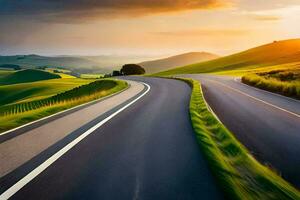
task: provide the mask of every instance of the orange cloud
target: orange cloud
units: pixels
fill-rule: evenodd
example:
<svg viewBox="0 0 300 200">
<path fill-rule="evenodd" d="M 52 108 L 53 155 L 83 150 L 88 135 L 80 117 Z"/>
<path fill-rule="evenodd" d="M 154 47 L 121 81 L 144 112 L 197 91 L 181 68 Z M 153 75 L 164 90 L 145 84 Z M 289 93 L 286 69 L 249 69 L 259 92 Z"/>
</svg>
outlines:
<svg viewBox="0 0 300 200">
<path fill-rule="evenodd" d="M 38 15 L 42 17 L 38 19 L 49 21 L 73 21 L 80 20 L 84 18 L 109 17 L 122 16 L 136 16 L 149 15 L 157 13 L 173 12 L 190 10 L 205 9 L 214 9 L 227 6 L 230 4 L 225 0 L 101 0 L 97 1 L 93 0 L 62 0 L 58 1 L 40 0 L 25 0 L 21 1 L 11 0 L 4 0 L 0 9 L 0 15 L 28 15 L 26 16 Z"/>
<path fill-rule="evenodd" d="M 281 17 L 273 15 L 256 15 L 252 16 L 253 19 L 261 21 L 276 21 L 281 20 Z"/>
<path fill-rule="evenodd" d="M 164 36 L 168 36 L 185 37 L 191 37 L 208 36 L 212 37 L 227 36 L 239 36 L 248 34 L 252 31 L 251 30 L 247 30 L 241 29 L 243 30 L 237 29 L 196 29 L 194 30 L 184 30 L 176 31 L 158 32 L 153 32 L 152 34 Z"/>
</svg>

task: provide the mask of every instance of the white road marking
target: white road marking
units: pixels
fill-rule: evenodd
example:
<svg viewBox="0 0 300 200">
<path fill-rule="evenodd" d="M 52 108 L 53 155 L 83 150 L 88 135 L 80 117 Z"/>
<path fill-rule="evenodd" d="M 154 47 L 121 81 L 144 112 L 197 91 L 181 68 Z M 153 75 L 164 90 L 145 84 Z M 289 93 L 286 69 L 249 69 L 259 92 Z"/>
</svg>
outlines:
<svg viewBox="0 0 300 200">
<path fill-rule="evenodd" d="M 270 92 L 266 90 L 261 89 L 253 86 L 248 85 L 240 81 L 242 79 L 238 78 L 234 78 L 234 81 L 240 83 L 238 84 L 242 84 L 242 85 L 258 91 L 273 95 L 278 96 L 282 98 L 284 98 L 291 101 L 296 101 L 294 102 L 300 103 L 300 101 L 296 99 L 291 98 L 286 96 L 281 95 L 276 93 Z"/>
<path fill-rule="evenodd" d="M 287 110 L 272 104 L 257 98 L 245 93 L 241 91 L 226 85 L 220 82 L 214 80 L 206 79 L 206 80 L 217 83 L 218 84 L 228 88 L 234 91 L 244 95 L 251 98 L 255 100 L 263 103 L 277 109 L 285 112 L 298 118 L 300 118 L 300 115 Z"/>
<path fill-rule="evenodd" d="M 224 124 L 222 122 L 215 113 L 206 100 L 201 86 L 200 87 L 200 88 L 204 102 L 206 106 L 208 109 L 217 120 L 222 124 Z"/>
<path fill-rule="evenodd" d="M 91 104 L 98 101 L 103 101 L 103 100 L 111 97 L 123 92 L 131 87 L 131 86 L 128 82 L 128 87 L 127 87 L 120 91 L 104 97 L 99 99 L 94 100 L 83 104 L 81 104 L 77 106 L 64 110 L 42 118 L 25 124 L 20 126 L 4 132 L 0 133 L 0 136 L 11 133 L 12 132 L 22 128 L 38 122 L 52 117 L 69 111 L 76 109 L 80 107 L 83 107 L 89 104 Z"/>
<path fill-rule="evenodd" d="M 151 88 L 148 84 L 144 83 L 143 83 L 147 88 L 148 89 L 132 101 L 121 108 L 88 130 L 82 134 L 74 140 L 61 149 L 28 174 L 0 195 L 0 200 L 6 200 L 8 199 L 22 188 L 41 173 L 57 160 L 66 153 L 77 144 L 100 127 L 111 119 L 118 114 L 133 104 L 149 92 Z"/>
<path fill-rule="evenodd" d="M 241 79 L 237 77 L 235 77 L 234 80 L 236 82 L 241 82 L 239 80 Z"/>
</svg>

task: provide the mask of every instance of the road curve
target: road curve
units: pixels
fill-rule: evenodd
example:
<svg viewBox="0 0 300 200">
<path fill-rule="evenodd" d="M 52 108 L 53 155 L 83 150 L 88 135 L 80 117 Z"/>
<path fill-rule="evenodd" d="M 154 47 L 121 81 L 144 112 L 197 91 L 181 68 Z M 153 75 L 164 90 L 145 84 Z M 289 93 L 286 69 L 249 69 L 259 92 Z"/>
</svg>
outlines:
<svg viewBox="0 0 300 200">
<path fill-rule="evenodd" d="M 217 187 L 200 150 L 189 119 L 189 106 L 190 89 L 188 85 L 180 81 L 163 79 L 136 77 L 129 77 L 133 80 L 143 81 L 151 86 L 151 90 L 139 100 L 94 131 L 66 153 L 11 197 L 14 199 L 222 199 L 222 195 Z M 26 165 L 22 166 L 0 179 L 0 184 L 3 190 L 8 184 L 12 184 L 11 180 L 23 171 L 27 171 L 35 160 L 30 160 Z M 54 150 L 50 148 L 37 157 L 47 158 Z M 66 137 L 57 143 L 65 143 L 71 139 Z M 73 133 L 78 135 L 82 134 L 82 130 Z M 61 144 L 56 144 L 56 148 L 60 148 Z"/>
<path fill-rule="evenodd" d="M 278 172 L 287 180 L 299 188 L 300 188 L 300 126 L 300 101 L 288 98 L 248 86 L 231 77 L 206 75 L 184 75 L 184 77 L 190 77 L 201 81 L 205 98 L 219 118 L 252 153 L 257 159 L 273 168 Z"/>
</svg>

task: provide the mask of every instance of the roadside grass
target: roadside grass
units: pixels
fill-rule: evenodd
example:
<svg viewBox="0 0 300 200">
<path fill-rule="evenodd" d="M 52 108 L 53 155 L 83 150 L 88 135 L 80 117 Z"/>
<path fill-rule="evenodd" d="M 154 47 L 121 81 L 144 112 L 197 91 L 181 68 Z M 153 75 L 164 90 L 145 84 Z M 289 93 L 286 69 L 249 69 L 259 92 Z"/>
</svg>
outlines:
<svg viewBox="0 0 300 200">
<path fill-rule="evenodd" d="M 35 100 L 43 99 L 72 89 L 81 85 L 87 84 L 95 80 L 81 79 L 76 78 L 74 79 L 55 79 L 25 83 L 16 84 L 8 85 L 0 85 L 0 107 L 7 104 L 13 104 L 23 102 L 27 102 Z"/>
<path fill-rule="evenodd" d="M 274 70 L 266 72 L 262 72 L 253 74 L 248 74 L 242 77 L 242 82 L 249 85 L 262 89 L 290 97 L 300 99 L 300 67 L 294 69 Z"/>
<path fill-rule="evenodd" d="M 262 73 L 271 71 L 276 70 L 295 70 L 299 69 L 300 65 L 300 62 L 296 62 L 292 63 L 287 63 L 278 65 L 274 65 L 261 67 L 258 66 L 254 68 L 249 68 L 232 70 L 220 71 L 211 73 L 209 74 L 220 75 L 226 75 L 231 76 L 240 77 L 244 76 L 248 74 L 258 73 Z"/>
<path fill-rule="evenodd" d="M 69 108 L 95 100 L 99 99 L 103 97 L 107 96 L 122 90 L 128 87 L 127 82 L 118 80 L 107 79 L 103 80 L 92 82 L 86 85 L 81 86 L 45 99 L 38 100 L 22 103 L 12 105 L 2 106 L 0 108 L 0 133 L 5 131 L 22 125 L 41 118 L 58 112 Z"/>
<path fill-rule="evenodd" d="M 267 167 L 259 163 L 247 150 L 233 135 L 229 130 L 218 121 L 208 109 L 203 96 L 200 83 L 196 80 L 190 79 L 176 78 L 189 84 L 192 89 L 190 104 L 190 115 L 194 130 L 197 136 L 197 139 L 208 161 L 211 169 L 219 184 L 223 189 L 225 194 L 228 199 L 242 199 L 253 200 L 262 199 L 266 200 L 273 199 L 279 199 L 283 200 L 288 199 L 300 199 L 300 192 L 297 190 L 273 171 Z"/>
</svg>

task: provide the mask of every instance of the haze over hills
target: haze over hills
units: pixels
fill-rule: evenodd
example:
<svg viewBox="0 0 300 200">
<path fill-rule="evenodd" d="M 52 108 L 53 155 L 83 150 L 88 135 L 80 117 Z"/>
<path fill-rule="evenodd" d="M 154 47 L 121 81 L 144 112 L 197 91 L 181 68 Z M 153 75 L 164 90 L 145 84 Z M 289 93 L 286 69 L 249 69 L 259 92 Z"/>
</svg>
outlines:
<svg viewBox="0 0 300 200">
<path fill-rule="evenodd" d="M 166 58 L 156 60 L 141 62 L 143 63 L 139 63 L 146 71 L 146 73 L 154 73 L 174 68 L 179 66 L 191 64 L 197 62 L 207 61 L 210 60 L 218 58 L 220 56 L 211 53 L 203 52 L 188 52 L 190 53 L 186 53 Z"/>
<path fill-rule="evenodd" d="M 294 66 L 299 66 L 298 61 L 300 64 L 300 39 L 292 39 L 290 40 L 278 41 L 254 48 L 235 54 L 228 56 L 222 57 L 214 60 L 188 65 L 174 69 L 159 73 L 160 75 L 177 74 L 200 73 L 210 73 L 215 72 L 237 70 L 250 69 L 254 69 L 264 67 L 287 64 L 290 64 Z"/>
<path fill-rule="evenodd" d="M 32 54 L 30 55 L 24 55 L 4 56 L 0 56 L 0 65 L 7 64 L 19 65 L 23 68 L 34 68 L 43 66 L 54 67 L 63 67 L 67 69 L 81 73 L 108 73 L 115 69 L 119 69 L 124 63 L 140 62 L 146 59 L 150 58 L 145 56 L 138 57 L 140 56 L 122 56 L 114 55 L 92 56 L 43 56 Z"/>
</svg>

